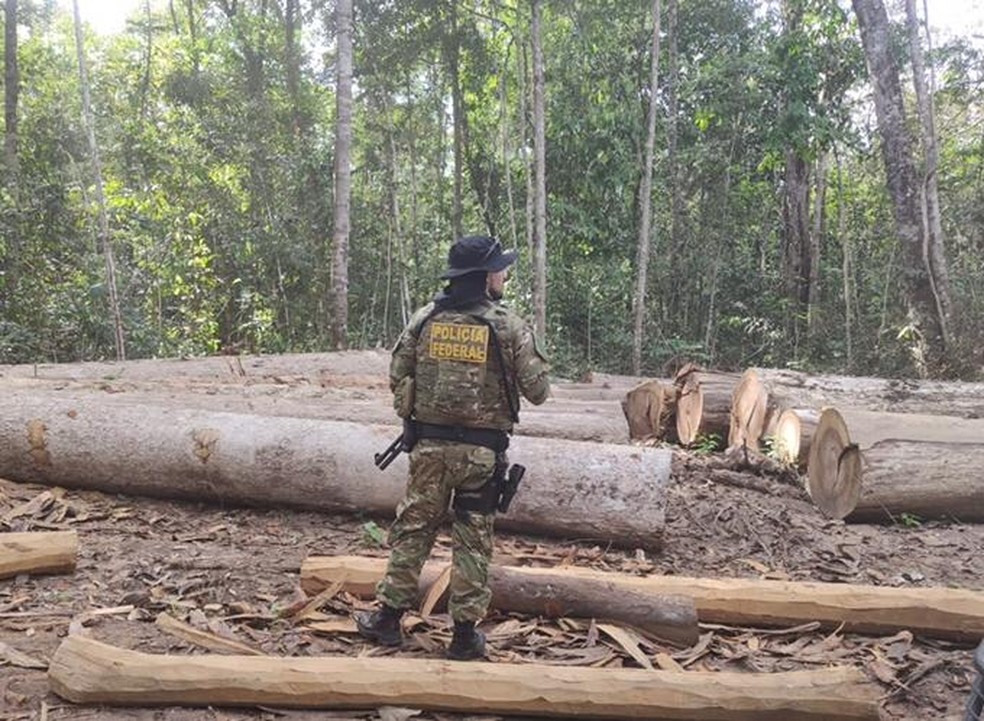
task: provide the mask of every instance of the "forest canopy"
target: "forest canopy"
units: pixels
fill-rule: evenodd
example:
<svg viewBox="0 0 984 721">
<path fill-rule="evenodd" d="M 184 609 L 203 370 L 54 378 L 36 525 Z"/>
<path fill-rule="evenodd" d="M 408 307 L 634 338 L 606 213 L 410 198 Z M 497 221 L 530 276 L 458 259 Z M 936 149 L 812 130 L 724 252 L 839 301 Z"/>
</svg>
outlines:
<svg viewBox="0 0 984 721">
<path fill-rule="evenodd" d="M 4 173 L 0 190 L 0 363 L 60 361 L 391 346 L 414 309 L 439 290 L 449 244 L 461 233 L 490 234 L 521 251 L 506 298 L 525 315 L 543 314 L 543 334 L 557 373 L 573 376 L 587 369 L 660 375 L 686 359 L 717 367 L 772 366 L 868 375 L 981 377 L 984 324 L 984 57 L 975 38 L 930 34 L 912 2 L 809 0 L 258 0 L 145 0 L 118 34 L 98 35 L 53 0 L 5 0 Z M 350 120 L 339 101 L 346 62 L 352 71 Z M 350 123 L 350 145 L 339 162 L 341 127 Z M 339 204 L 338 162 L 351 177 Z"/>
</svg>

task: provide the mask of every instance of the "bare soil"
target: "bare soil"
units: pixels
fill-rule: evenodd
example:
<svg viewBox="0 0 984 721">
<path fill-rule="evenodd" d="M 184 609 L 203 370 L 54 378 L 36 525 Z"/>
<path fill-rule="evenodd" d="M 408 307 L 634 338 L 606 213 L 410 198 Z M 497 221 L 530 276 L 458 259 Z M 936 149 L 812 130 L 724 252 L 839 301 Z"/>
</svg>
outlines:
<svg viewBox="0 0 984 721">
<path fill-rule="evenodd" d="M 0 695 L 0 719 L 180 720 L 189 719 L 406 719 L 412 714 L 389 709 L 334 714 L 268 709 L 109 708 L 71 705 L 49 692 L 44 665 L 70 630 L 122 647 L 153 653 L 194 654 L 207 652 L 171 636 L 153 622 L 165 612 L 198 628 L 248 644 L 265 653 L 291 656 L 388 654 L 440 658 L 449 636 L 449 620 L 439 613 L 419 620 L 403 649 L 381 650 L 348 633 L 317 633 L 291 621 L 287 614 L 305 599 L 298 583 L 301 560 L 312 554 L 387 554 L 380 538 L 389 520 L 325 515 L 278 509 L 245 509 L 49 488 L 0 480 L 0 531 L 76 529 L 81 541 L 75 574 L 0 580 Z M 670 495 L 665 549 L 658 555 L 500 533 L 495 546 L 500 561 L 536 565 L 576 564 L 604 570 L 716 577 L 758 577 L 896 586 L 946 586 L 984 590 L 984 526 L 939 522 L 887 526 L 851 525 L 825 520 L 790 480 L 716 470 L 714 457 L 678 453 Z M 692 649 L 663 648 L 643 640 L 640 648 L 652 659 L 666 652 L 688 670 L 775 671 L 849 664 L 862 668 L 884 691 L 883 718 L 912 720 L 962 719 L 973 676 L 972 649 L 903 632 L 889 638 L 812 629 L 752 629 L 703 624 L 701 641 Z M 635 666 L 627 650 L 586 621 L 541 619 L 492 612 L 482 626 L 490 636 L 491 662 Z M 325 614 L 346 616 L 366 603 L 341 593 L 320 608 Z M 478 719 L 467 715 L 414 713 L 418 719 Z M 449 556 L 449 538 L 440 536 L 434 555 Z M 379 377 L 368 374 L 357 382 L 376 392 Z"/>
</svg>

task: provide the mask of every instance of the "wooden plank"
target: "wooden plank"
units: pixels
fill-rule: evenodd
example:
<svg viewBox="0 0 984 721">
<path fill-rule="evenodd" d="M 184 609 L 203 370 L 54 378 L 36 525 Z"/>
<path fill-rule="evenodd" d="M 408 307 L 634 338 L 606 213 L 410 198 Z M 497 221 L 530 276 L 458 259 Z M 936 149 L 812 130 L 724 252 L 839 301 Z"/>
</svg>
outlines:
<svg viewBox="0 0 984 721">
<path fill-rule="evenodd" d="M 528 579 L 529 584 L 548 584 L 559 579 L 602 579 L 618 590 L 631 590 L 647 594 L 693 597 L 700 621 L 742 626 L 786 626 L 817 622 L 826 628 L 844 627 L 848 631 L 891 634 L 906 629 L 925 636 L 977 643 L 984 634 L 984 593 L 970 590 L 942 588 L 901 588 L 851 584 L 740 579 L 715 579 L 669 576 L 636 576 L 574 568 L 552 569 L 513 567 L 511 571 Z M 356 595 L 371 596 L 375 584 L 385 572 L 385 560 L 351 556 L 315 557 L 306 558 L 301 567 L 301 584 L 310 593 L 332 582 L 341 569 L 347 575 L 346 590 Z M 424 568 L 427 573 L 435 573 L 438 565 L 431 563 Z"/>
<path fill-rule="evenodd" d="M 545 716 L 550 718 L 681 719 L 724 721 L 865 721 L 878 719 L 878 689 L 857 669 L 843 668 L 777 673 L 677 672 L 622 668 L 602 669 L 531 664 L 494 664 L 394 658 L 199 656 L 150 655 L 113 647 L 84 637 L 68 637 L 58 648 L 49 666 L 49 685 L 59 696 L 77 703 L 125 705 L 260 706 L 318 709 L 346 709 L 397 706 L 434 711 Z"/>
<path fill-rule="evenodd" d="M 71 573 L 75 571 L 78 546 L 78 537 L 75 531 L 0 533 L 0 578 L 12 577 L 21 574 L 42 574 Z"/>
</svg>

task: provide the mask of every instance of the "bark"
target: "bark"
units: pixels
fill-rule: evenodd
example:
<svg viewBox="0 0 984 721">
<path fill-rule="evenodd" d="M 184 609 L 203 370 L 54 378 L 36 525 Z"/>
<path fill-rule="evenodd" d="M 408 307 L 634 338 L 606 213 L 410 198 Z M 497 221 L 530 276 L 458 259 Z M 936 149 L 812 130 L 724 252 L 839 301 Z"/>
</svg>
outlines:
<svg viewBox="0 0 984 721">
<path fill-rule="evenodd" d="M 338 44 L 336 100 L 337 110 L 334 168 L 335 172 L 333 249 L 332 258 L 332 317 L 329 323 L 332 347 L 336 349 L 347 348 L 348 318 L 348 268 L 350 225 L 352 125 L 352 87 L 353 53 L 352 0 L 338 0 L 336 7 L 337 39 Z"/>
<path fill-rule="evenodd" d="M 932 268 L 927 262 L 926 239 L 922 230 L 918 185 L 913 159 L 912 144 L 907 127 L 905 109 L 898 68 L 893 55 L 888 17 L 882 0 L 851 0 L 859 23 L 868 68 L 874 88 L 875 106 L 887 179 L 888 191 L 892 201 L 896 229 L 904 255 L 903 278 L 913 336 L 914 366 L 921 375 L 935 375 L 943 372 L 947 364 L 947 348 L 945 322 L 939 310 Z"/>
<path fill-rule="evenodd" d="M 627 668 L 593 668 L 540 665 L 450 663 L 446 661 L 393 658 L 276 658 L 245 656 L 174 656 L 145 654 L 113 647 L 81 636 L 70 636 L 59 646 L 51 660 L 49 679 L 53 692 L 74 703 L 125 705 L 264 706 L 299 708 L 369 708 L 395 706 L 435 711 L 578 718 L 637 719 L 689 718 L 722 721 L 849 721 L 878 719 L 878 689 L 857 669 L 843 668 L 766 674 L 658 671 Z"/>
<path fill-rule="evenodd" d="M 515 567 L 513 571 L 547 583 L 556 578 L 593 579 L 611 583 L 618 593 L 630 590 L 658 596 L 689 596 L 694 599 L 700 622 L 754 627 L 771 626 L 785 627 L 817 622 L 823 627 L 876 635 L 889 635 L 905 629 L 929 637 L 976 642 L 984 635 L 984 598 L 978 591 L 944 588 L 901 588 L 851 584 L 748 579 L 692 578 L 673 575 L 640 576 L 587 569 L 582 567 L 544 568 Z M 368 596 L 385 571 L 385 559 L 366 560 L 350 565 L 345 587 L 355 594 Z M 302 564 L 301 581 L 306 590 L 313 592 L 327 583 L 318 570 L 326 564 L 324 557 L 309 557 Z"/>
<path fill-rule="evenodd" d="M 385 474 L 378 471 L 371 460 L 400 433 L 393 427 L 342 422 L 203 411 L 124 399 L 9 392 L 0 413 L 0 476 L 14 480 L 117 493 L 182 498 L 262 506 L 289 506 L 316 510 L 391 516 L 403 494 L 407 467 L 406 454 L 400 454 Z M 527 464 L 527 474 L 508 514 L 497 518 L 499 528 L 577 539 L 594 539 L 622 546 L 656 549 L 661 545 L 671 451 L 553 439 L 514 437 L 510 450 L 511 460 Z"/>
<path fill-rule="evenodd" d="M 859 500 L 847 520 L 871 522 L 905 522 L 909 515 L 921 518 L 941 518 L 958 522 L 984 522 L 984 488 L 980 475 L 981 461 L 984 457 L 984 443 L 938 443 L 927 441 L 884 440 L 864 451 L 863 489 Z"/>
<path fill-rule="evenodd" d="M 817 338 L 821 293 L 821 254 L 822 242 L 825 232 L 825 212 L 827 181 L 827 152 L 821 152 L 816 162 L 816 176 L 813 209 L 813 218 L 807 251 L 806 264 L 808 268 L 806 309 L 808 337 L 811 343 Z"/>
<path fill-rule="evenodd" d="M 75 531 L 49 532 L 0 533 L 0 579 L 12 577 L 22 574 L 39 574 L 74 573 L 78 546 L 78 537 Z"/>
<path fill-rule="evenodd" d="M 660 28 L 660 0 L 653 0 L 652 8 L 653 22 L 653 30 L 651 43 L 649 101 L 642 177 L 639 193 L 639 208 L 640 218 L 637 242 L 636 277 L 633 298 L 633 317 L 634 323 L 632 361 L 633 373 L 637 374 L 641 373 L 641 363 L 644 319 L 647 313 L 646 302 L 648 264 L 650 255 L 652 214 L 652 184 L 656 123 L 658 108 L 658 75 L 660 44 L 659 40 Z"/>
<path fill-rule="evenodd" d="M 110 317 L 114 332 L 115 347 L 117 360 L 124 360 L 126 356 L 124 330 L 118 296 L 115 261 L 109 227 L 103 184 L 102 169 L 98 143 L 95 135 L 94 118 L 91 106 L 89 81 L 85 57 L 81 20 L 77 0 L 73 0 L 75 37 L 84 117 L 91 160 L 98 212 L 100 243 L 105 263 Z"/>
<path fill-rule="evenodd" d="M 687 647 L 698 641 L 697 613 L 692 597 L 680 595 L 650 594 L 620 587 L 617 582 L 604 577 L 582 578 L 536 569 L 494 565 L 489 568 L 489 586 L 492 593 L 491 606 L 497 610 L 552 618 L 569 617 L 612 621 L 621 625 L 627 625 L 653 638 L 675 645 Z M 357 556 L 307 557 L 301 567 L 301 584 L 306 593 L 313 595 L 338 583 L 343 591 L 368 598 L 373 596 L 375 585 L 385 571 L 385 561 Z M 447 568 L 447 563 L 432 562 L 425 565 L 420 582 L 420 605 L 433 585 Z"/>
<path fill-rule="evenodd" d="M 534 331 L 541 342 L 546 340 L 547 277 L 546 196 L 546 169 L 545 160 L 546 150 L 545 127 L 545 75 L 541 33 L 541 0 L 531 0 L 532 19 L 531 26 L 531 35 L 533 62 L 534 158 L 534 260 L 533 302 L 534 310 Z"/>
</svg>

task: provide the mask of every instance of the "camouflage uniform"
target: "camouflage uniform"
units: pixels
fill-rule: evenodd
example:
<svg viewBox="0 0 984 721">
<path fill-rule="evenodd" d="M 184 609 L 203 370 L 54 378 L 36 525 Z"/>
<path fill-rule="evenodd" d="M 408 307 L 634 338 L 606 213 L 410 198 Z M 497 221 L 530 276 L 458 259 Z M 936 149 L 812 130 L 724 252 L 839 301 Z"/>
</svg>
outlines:
<svg viewBox="0 0 984 721">
<path fill-rule="evenodd" d="M 397 414 L 428 424 L 512 431 L 513 419 L 510 407 L 518 410 L 520 393 L 533 404 L 542 404 L 549 394 L 548 366 L 527 323 L 506 307 L 487 298 L 466 307 L 434 313 L 433 303 L 417 312 L 404 331 L 394 351 L 389 375 Z M 410 454 L 410 476 L 406 496 L 397 509 L 397 517 L 388 537 L 392 549 L 386 575 L 377 588 L 377 598 L 385 605 L 399 610 L 413 606 L 417 598 L 420 569 L 429 555 L 440 525 L 446 519 L 453 494 L 480 489 L 493 476 L 498 454 L 489 447 L 447 440 L 421 439 Z M 485 614 L 491 597 L 486 578 L 493 547 L 493 514 L 456 510 L 452 516 L 453 565 L 450 586 L 449 610 L 455 622 L 478 622 Z M 490 332 L 494 331 L 506 368 L 501 367 Z M 501 453 L 497 462 L 508 462 Z"/>
</svg>

